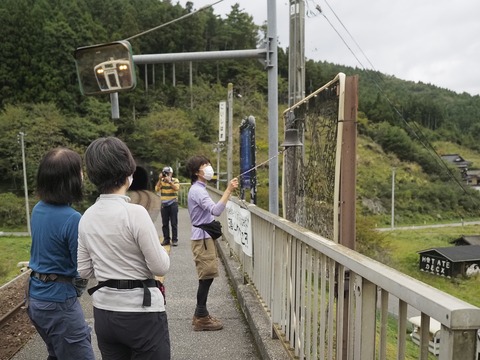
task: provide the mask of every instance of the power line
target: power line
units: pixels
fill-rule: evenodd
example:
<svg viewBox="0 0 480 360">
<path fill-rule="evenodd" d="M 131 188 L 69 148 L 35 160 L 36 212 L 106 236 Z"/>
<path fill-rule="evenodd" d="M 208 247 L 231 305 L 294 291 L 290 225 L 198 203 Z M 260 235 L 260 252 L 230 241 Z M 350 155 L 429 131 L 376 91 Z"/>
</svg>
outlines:
<svg viewBox="0 0 480 360">
<path fill-rule="evenodd" d="M 381 95 L 383 95 L 391 107 L 404 123 L 409 128 L 411 132 L 434 160 L 446 170 L 449 177 L 453 179 L 455 183 L 457 183 L 464 193 L 471 196 L 463 185 L 452 172 L 445 162 L 433 147 L 415 121 L 413 123 L 416 129 L 416 130 L 409 124 L 401 113 L 393 103 L 376 80 L 373 79 L 374 83 Z M 343 28 L 347 33 L 370 65 L 374 71 L 374 76 L 379 78 L 381 80 L 375 67 L 359 45 L 330 5 L 328 4 L 327 0 L 324 0 L 327 5 Z M 365 67 L 343 37 L 324 13 L 318 4 L 316 6 L 317 11 L 324 17 L 346 46 L 364 70 L 368 70 Z"/>
<path fill-rule="evenodd" d="M 319 12 L 326 20 L 337 34 L 345 45 L 355 58 L 360 65 L 365 69 L 365 67 L 362 63 L 358 58 L 355 53 L 350 47 L 342 36 L 337 30 L 324 13 L 321 9 L 319 5 L 317 5 L 316 8 Z"/>
<path fill-rule="evenodd" d="M 172 24 L 176 22 L 180 21 L 197 13 L 213 6 L 225 0 L 219 0 L 214 3 L 207 5 L 204 6 L 190 13 L 184 15 L 180 17 L 168 22 L 140 33 L 132 36 L 128 38 L 123 39 L 127 41 L 133 39 L 164 27 Z"/>
</svg>

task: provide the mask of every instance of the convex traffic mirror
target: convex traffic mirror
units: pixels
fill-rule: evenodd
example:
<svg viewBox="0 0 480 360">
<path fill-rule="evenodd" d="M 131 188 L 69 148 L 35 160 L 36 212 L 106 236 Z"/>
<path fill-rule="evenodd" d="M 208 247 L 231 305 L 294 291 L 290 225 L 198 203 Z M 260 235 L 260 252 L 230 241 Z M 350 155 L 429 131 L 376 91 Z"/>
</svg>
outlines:
<svg viewBox="0 0 480 360">
<path fill-rule="evenodd" d="M 106 94 L 134 89 L 136 85 L 136 78 L 131 47 L 129 41 L 121 41 L 78 48 L 74 53 L 74 55 L 81 93 L 84 95 L 91 95 Z"/>
</svg>

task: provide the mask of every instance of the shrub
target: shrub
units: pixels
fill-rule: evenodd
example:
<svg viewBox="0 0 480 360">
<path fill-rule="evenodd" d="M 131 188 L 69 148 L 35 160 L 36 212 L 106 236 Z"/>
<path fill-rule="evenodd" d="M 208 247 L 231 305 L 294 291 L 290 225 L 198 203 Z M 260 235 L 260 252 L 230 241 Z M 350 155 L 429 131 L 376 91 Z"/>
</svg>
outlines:
<svg viewBox="0 0 480 360">
<path fill-rule="evenodd" d="M 17 196 L 12 193 L 2 193 L 0 196 L 0 202 L 2 205 L 0 208 L 0 227 L 5 228 L 16 228 L 20 227 L 25 226 L 26 222 L 25 201 L 23 198 Z"/>
<path fill-rule="evenodd" d="M 389 263 L 390 244 L 385 233 L 382 233 L 375 230 L 375 225 L 373 219 L 365 217 L 357 217 L 356 226 L 356 250 L 365 255 L 383 263 Z"/>
</svg>

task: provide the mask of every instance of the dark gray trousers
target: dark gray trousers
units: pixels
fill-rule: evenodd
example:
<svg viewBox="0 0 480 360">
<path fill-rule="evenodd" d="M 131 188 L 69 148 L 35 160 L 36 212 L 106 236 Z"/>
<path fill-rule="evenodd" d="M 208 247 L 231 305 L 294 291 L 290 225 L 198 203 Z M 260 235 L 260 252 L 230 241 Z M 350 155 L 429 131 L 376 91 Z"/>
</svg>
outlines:
<svg viewBox="0 0 480 360">
<path fill-rule="evenodd" d="M 98 309 L 94 308 L 95 329 L 98 345 L 101 352 L 103 360 L 171 360 L 169 334 L 167 317 L 166 312 L 117 312 Z"/>
</svg>

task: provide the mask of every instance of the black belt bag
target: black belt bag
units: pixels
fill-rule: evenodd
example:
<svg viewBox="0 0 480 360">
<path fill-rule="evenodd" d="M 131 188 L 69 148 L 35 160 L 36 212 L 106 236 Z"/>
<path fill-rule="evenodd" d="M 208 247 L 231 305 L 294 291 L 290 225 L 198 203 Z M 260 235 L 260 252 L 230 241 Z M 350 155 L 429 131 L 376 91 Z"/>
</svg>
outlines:
<svg viewBox="0 0 480 360">
<path fill-rule="evenodd" d="M 55 274 L 44 274 L 33 271 L 32 271 L 30 276 L 38 279 L 43 282 L 62 282 L 69 283 L 73 284 L 73 278 Z"/>
<path fill-rule="evenodd" d="M 165 300 L 165 294 L 163 290 L 162 292 L 163 285 L 160 281 L 152 279 L 148 279 L 144 280 L 107 280 L 99 283 L 95 286 L 87 290 L 91 296 L 94 292 L 103 287 L 107 287 L 119 289 L 123 289 L 144 288 L 143 306 L 151 306 L 151 295 L 149 287 L 157 287 L 161 290 Z"/>
<path fill-rule="evenodd" d="M 212 222 L 204 224 L 196 225 L 192 225 L 195 227 L 199 228 L 203 230 L 209 234 L 213 240 L 215 240 L 222 236 L 222 227 L 221 223 L 217 220 L 213 220 Z"/>
</svg>

